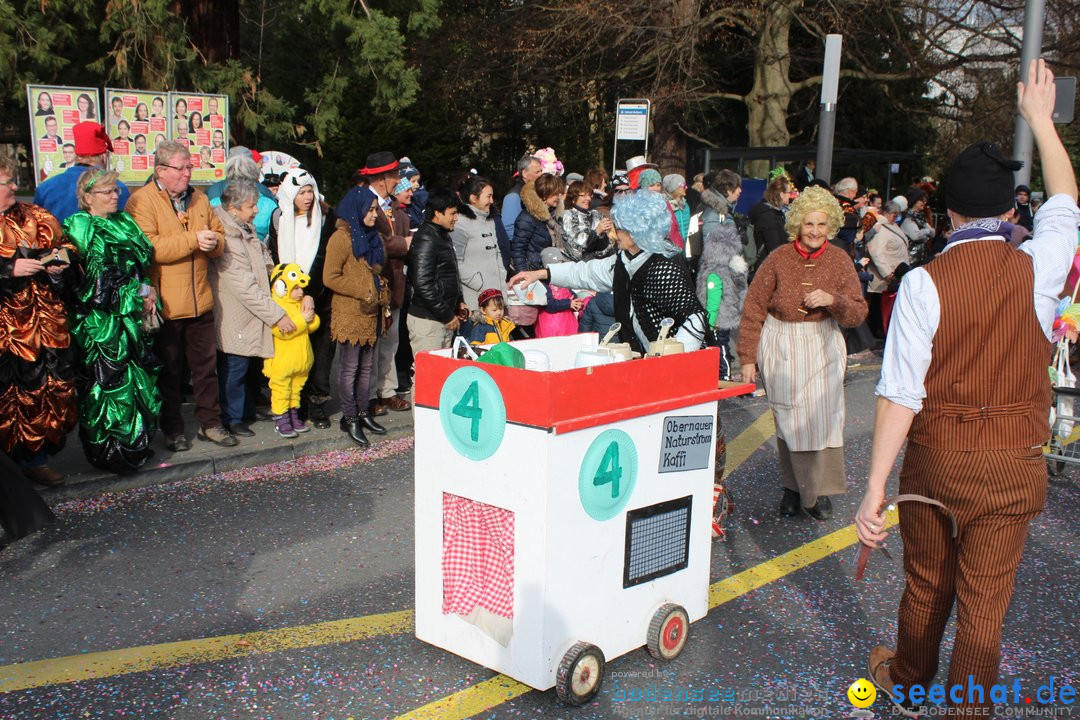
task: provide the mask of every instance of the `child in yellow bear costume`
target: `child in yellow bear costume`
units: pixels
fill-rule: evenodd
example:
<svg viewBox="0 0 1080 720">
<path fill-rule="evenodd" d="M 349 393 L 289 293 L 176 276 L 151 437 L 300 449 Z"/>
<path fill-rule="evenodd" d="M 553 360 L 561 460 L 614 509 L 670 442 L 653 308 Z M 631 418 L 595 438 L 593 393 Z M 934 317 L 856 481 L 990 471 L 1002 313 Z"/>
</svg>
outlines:
<svg viewBox="0 0 1080 720">
<path fill-rule="evenodd" d="M 296 326 L 296 330 L 284 335 L 277 327 L 273 327 L 274 345 L 274 356 L 265 360 L 263 373 L 268 378 L 271 392 L 271 408 L 275 418 L 276 432 L 283 437 L 292 438 L 309 429 L 299 416 L 300 394 L 313 364 L 313 353 L 309 335 L 318 329 L 320 321 L 314 310 L 303 310 L 304 288 L 308 286 L 310 279 L 297 264 L 279 264 L 272 270 L 270 279 L 272 296 Z"/>
</svg>

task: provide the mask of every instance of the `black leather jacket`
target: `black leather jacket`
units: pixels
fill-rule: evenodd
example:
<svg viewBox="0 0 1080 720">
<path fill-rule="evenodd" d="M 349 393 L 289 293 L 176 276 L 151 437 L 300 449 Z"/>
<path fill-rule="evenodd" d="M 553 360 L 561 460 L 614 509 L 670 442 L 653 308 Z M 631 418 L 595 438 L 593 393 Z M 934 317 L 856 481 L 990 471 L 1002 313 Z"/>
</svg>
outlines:
<svg viewBox="0 0 1080 720">
<path fill-rule="evenodd" d="M 425 221 L 414 235 L 408 255 L 408 280 L 414 290 L 408 313 L 417 317 L 448 323 L 454 318 L 459 303 L 462 299 L 457 261 L 452 241 L 448 232 L 440 226 L 430 221 Z"/>
</svg>

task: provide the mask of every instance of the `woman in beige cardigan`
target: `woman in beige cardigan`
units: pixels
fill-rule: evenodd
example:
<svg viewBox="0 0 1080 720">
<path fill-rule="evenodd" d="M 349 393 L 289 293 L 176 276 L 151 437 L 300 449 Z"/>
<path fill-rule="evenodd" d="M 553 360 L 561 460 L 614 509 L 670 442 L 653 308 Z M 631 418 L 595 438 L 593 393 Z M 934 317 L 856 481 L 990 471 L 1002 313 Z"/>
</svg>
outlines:
<svg viewBox="0 0 1080 720">
<path fill-rule="evenodd" d="M 325 287 L 333 291 L 331 306 L 331 338 L 338 343 L 339 369 L 338 382 L 339 398 L 343 414 L 339 426 L 361 447 L 369 444 L 364 429 L 379 435 L 387 433 L 385 429 L 370 416 L 368 400 L 376 345 L 390 319 L 390 290 L 380 271 L 386 260 L 384 246 L 375 226 L 379 199 L 371 189 L 357 187 L 348 192 L 337 208 L 337 229 L 328 241 L 323 278 Z"/>
<path fill-rule="evenodd" d="M 887 337 L 889 321 L 900 280 L 909 268 L 909 238 L 896 222 L 901 213 L 900 206 L 896 203 L 891 201 L 883 205 L 882 216 L 874 227 L 866 245 L 870 261 L 867 268 L 872 276 L 867 291 L 872 329 L 876 326 L 880 328 L 883 337 Z"/>
<path fill-rule="evenodd" d="M 293 332 L 296 328 L 283 309 L 274 301 L 270 292 L 268 270 L 273 264 L 265 247 L 258 239 L 251 223 L 257 211 L 258 190 L 253 182 L 237 182 L 228 184 L 221 196 L 221 205 L 213 209 L 225 229 L 225 248 L 223 254 L 212 264 L 210 279 L 216 301 L 214 307 L 219 354 L 218 375 L 220 401 L 225 428 L 234 435 L 249 437 L 254 435 L 244 420 L 254 416 L 254 398 L 247 396 L 246 379 L 251 359 L 273 357 L 274 349 L 271 327 L 276 325 L 283 333 Z"/>
</svg>

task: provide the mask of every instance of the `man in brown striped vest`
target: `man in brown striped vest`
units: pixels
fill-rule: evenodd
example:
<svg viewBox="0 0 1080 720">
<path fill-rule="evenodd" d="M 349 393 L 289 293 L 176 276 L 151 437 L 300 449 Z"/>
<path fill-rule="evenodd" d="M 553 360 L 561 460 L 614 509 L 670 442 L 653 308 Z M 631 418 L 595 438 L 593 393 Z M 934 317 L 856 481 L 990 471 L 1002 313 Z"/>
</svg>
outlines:
<svg viewBox="0 0 1080 720">
<path fill-rule="evenodd" d="M 880 646 L 870 653 L 869 676 L 905 716 L 919 713 L 905 691 L 914 684 L 932 685 L 938 669 L 940 643 L 954 603 L 957 609 L 956 635 L 946 688 L 946 701 L 957 708 L 990 706 L 990 687 L 998 681 L 1002 627 L 1030 522 L 1043 509 L 1047 475 L 1040 448 L 1049 436 L 1048 414 L 1051 394 L 1047 373 L 1055 308 L 1077 247 L 1077 187 L 1070 161 L 1051 120 L 1055 93 L 1052 75 L 1040 59 L 1018 87 L 1019 110 L 1031 127 L 1040 153 L 1049 201 L 1038 211 L 1033 238 L 1016 250 L 1007 243 L 1012 227 L 1003 221 L 1013 208 L 1013 171 L 1019 168 L 990 143 L 978 143 L 961 152 L 948 174 L 947 204 L 954 231 L 946 248 L 936 260 L 905 275 L 895 306 L 880 379 L 868 489 L 855 520 L 860 541 L 872 547 L 885 539 L 882 509 L 886 482 L 906 437 L 908 443 L 900 478 L 900 493 L 921 495 L 944 504 L 948 513 L 923 502 L 903 503 L 899 509 L 906 584 L 900 605 L 896 651 Z M 950 512 L 958 527 L 954 538 Z"/>
</svg>

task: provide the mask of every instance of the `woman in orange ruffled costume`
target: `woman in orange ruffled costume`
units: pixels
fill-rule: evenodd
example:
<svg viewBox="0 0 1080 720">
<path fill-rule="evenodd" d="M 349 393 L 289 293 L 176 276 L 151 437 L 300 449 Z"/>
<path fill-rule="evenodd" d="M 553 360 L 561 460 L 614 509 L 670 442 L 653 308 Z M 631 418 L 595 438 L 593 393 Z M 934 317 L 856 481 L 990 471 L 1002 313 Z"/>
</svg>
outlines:
<svg viewBox="0 0 1080 720">
<path fill-rule="evenodd" d="M 41 207 L 15 201 L 16 167 L 13 160 L 0 155 L 0 449 L 21 465 L 26 476 L 37 482 L 53 486 L 62 483 L 64 476 L 47 466 L 48 456 L 62 448 L 67 433 L 77 424 L 77 410 L 69 332 L 62 297 L 65 288 L 74 287 L 72 275 L 78 269 L 66 261 L 74 260 L 74 248 L 62 242 L 62 231 L 56 219 Z"/>
</svg>

